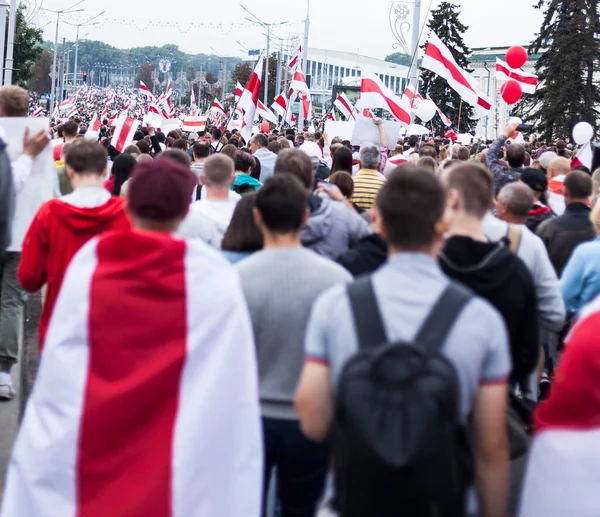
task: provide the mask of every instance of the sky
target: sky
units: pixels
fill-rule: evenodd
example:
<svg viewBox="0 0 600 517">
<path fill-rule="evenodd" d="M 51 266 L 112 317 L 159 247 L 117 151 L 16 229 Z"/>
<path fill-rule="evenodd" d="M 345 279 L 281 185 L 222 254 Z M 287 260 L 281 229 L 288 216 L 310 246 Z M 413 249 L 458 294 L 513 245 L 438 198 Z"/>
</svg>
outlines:
<svg viewBox="0 0 600 517">
<path fill-rule="evenodd" d="M 264 29 L 245 20 L 252 17 L 240 7 L 240 2 L 252 13 L 265 22 L 274 24 L 284 22 L 289 24 L 273 28 L 272 45 L 279 45 L 280 41 L 303 36 L 307 0 L 221 0 L 210 2 L 195 0 L 189 2 L 156 0 L 133 2 L 125 0 L 84 0 L 77 8 L 85 11 L 62 15 L 59 31 L 59 39 L 75 40 L 76 28 L 63 22 L 81 24 L 103 11 L 103 15 L 97 18 L 98 24 L 79 28 L 81 38 L 101 40 L 119 48 L 153 45 L 176 44 L 185 52 L 244 57 L 249 49 L 257 49 L 266 47 L 266 36 L 262 35 Z M 383 59 L 387 54 L 398 51 L 392 47 L 396 41 L 389 26 L 390 0 L 312 0 L 310 8 L 310 28 L 309 47 L 350 52 Z M 542 13 L 532 7 L 533 0 L 454 0 L 462 9 L 461 19 L 469 28 L 465 35 L 467 46 L 476 47 L 508 46 L 530 43 L 541 25 Z M 53 40 L 57 15 L 42 9 L 33 19 L 34 23 L 43 29 L 47 40 Z M 45 9 L 64 10 L 72 6 L 78 0 L 37 0 Z M 422 24 L 430 1 L 422 0 Z M 441 0 L 433 0 L 434 9 Z M 170 4 L 175 6 L 172 10 L 164 9 Z"/>
</svg>

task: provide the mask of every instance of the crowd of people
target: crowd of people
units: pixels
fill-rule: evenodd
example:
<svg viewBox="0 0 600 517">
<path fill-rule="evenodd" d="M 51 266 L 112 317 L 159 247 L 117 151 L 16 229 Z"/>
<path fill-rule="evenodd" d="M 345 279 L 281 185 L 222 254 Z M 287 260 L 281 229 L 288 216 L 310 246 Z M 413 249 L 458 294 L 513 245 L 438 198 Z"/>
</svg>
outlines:
<svg viewBox="0 0 600 517">
<path fill-rule="evenodd" d="M 280 517 L 367 516 L 597 517 L 600 501 L 591 481 L 600 464 L 597 444 L 600 364 L 595 353 L 600 289 L 598 171 L 571 166 L 576 150 L 568 141 L 514 143 L 518 124 L 510 124 L 495 142 L 464 146 L 445 138 L 407 138 L 388 143 L 381 119 L 374 119 L 380 140 L 359 145 L 323 133 L 270 128 L 245 142 L 237 131 L 218 128 L 195 134 L 143 126 L 121 154 L 110 145 L 110 127 L 90 132 L 78 117 L 36 134 L 25 133 L 23 153 L 6 168 L 0 151 L 0 195 L 6 224 L 0 242 L 8 244 L 0 262 L 0 399 L 15 398 L 10 372 L 18 357 L 18 327 L 27 293 L 43 290 L 44 304 L 39 327 L 40 367 L 10 463 L 1 517 L 39 517 L 71 514 L 128 516 L 157 515 L 256 517 L 272 512 Z M 39 155 L 51 144 L 56 162 L 55 197 L 39 207 L 24 231 L 10 224 L 10 208 L 18 205 Z M 0 88 L 0 117 L 25 117 L 29 113 L 29 94 L 16 86 Z"/>
</svg>

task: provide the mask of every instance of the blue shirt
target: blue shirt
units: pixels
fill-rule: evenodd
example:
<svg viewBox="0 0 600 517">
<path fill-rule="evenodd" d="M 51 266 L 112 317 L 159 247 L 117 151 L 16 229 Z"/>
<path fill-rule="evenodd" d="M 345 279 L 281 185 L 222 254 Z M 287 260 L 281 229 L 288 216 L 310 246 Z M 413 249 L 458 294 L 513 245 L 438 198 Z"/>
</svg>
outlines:
<svg viewBox="0 0 600 517">
<path fill-rule="evenodd" d="M 578 313 L 584 306 L 595 298 L 600 292 L 600 237 L 597 237 L 594 241 L 583 243 L 576 248 L 568 262 L 564 270 L 560 281 L 560 285 L 567 312 L 574 312 Z"/>
</svg>

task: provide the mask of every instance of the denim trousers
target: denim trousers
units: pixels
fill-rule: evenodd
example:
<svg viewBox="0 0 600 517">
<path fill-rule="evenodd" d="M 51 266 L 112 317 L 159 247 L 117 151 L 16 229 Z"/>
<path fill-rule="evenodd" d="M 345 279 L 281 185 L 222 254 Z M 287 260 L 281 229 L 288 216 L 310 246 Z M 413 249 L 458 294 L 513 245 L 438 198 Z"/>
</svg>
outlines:
<svg viewBox="0 0 600 517">
<path fill-rule="evenodd" d="M 19 350 L 19 329 L 23 309 L 27 296 L 17 279 L 17 271 L 22 253 L 16 252 L 7 252 L 0 260 L 0 371 L 8 371 L 17 362 Z"/>
</svg>

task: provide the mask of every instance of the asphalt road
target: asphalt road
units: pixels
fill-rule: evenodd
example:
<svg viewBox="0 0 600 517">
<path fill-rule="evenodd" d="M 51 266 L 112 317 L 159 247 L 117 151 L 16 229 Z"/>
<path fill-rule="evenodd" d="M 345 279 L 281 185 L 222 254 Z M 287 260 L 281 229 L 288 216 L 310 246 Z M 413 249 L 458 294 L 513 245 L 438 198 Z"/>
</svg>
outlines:
<svg viewBox="0 0 600 517">
<path fill-rule="evenodd" d="M 4 490 L 5 476 L 13 445 L 18 426 L 21 388 L 20 383 L 20 364 L 14 366 L 12 372 L 13 384 L 17 393 L 17 397 L 9 402 L 0 402 L 0 507 Z"/>
</svg>

